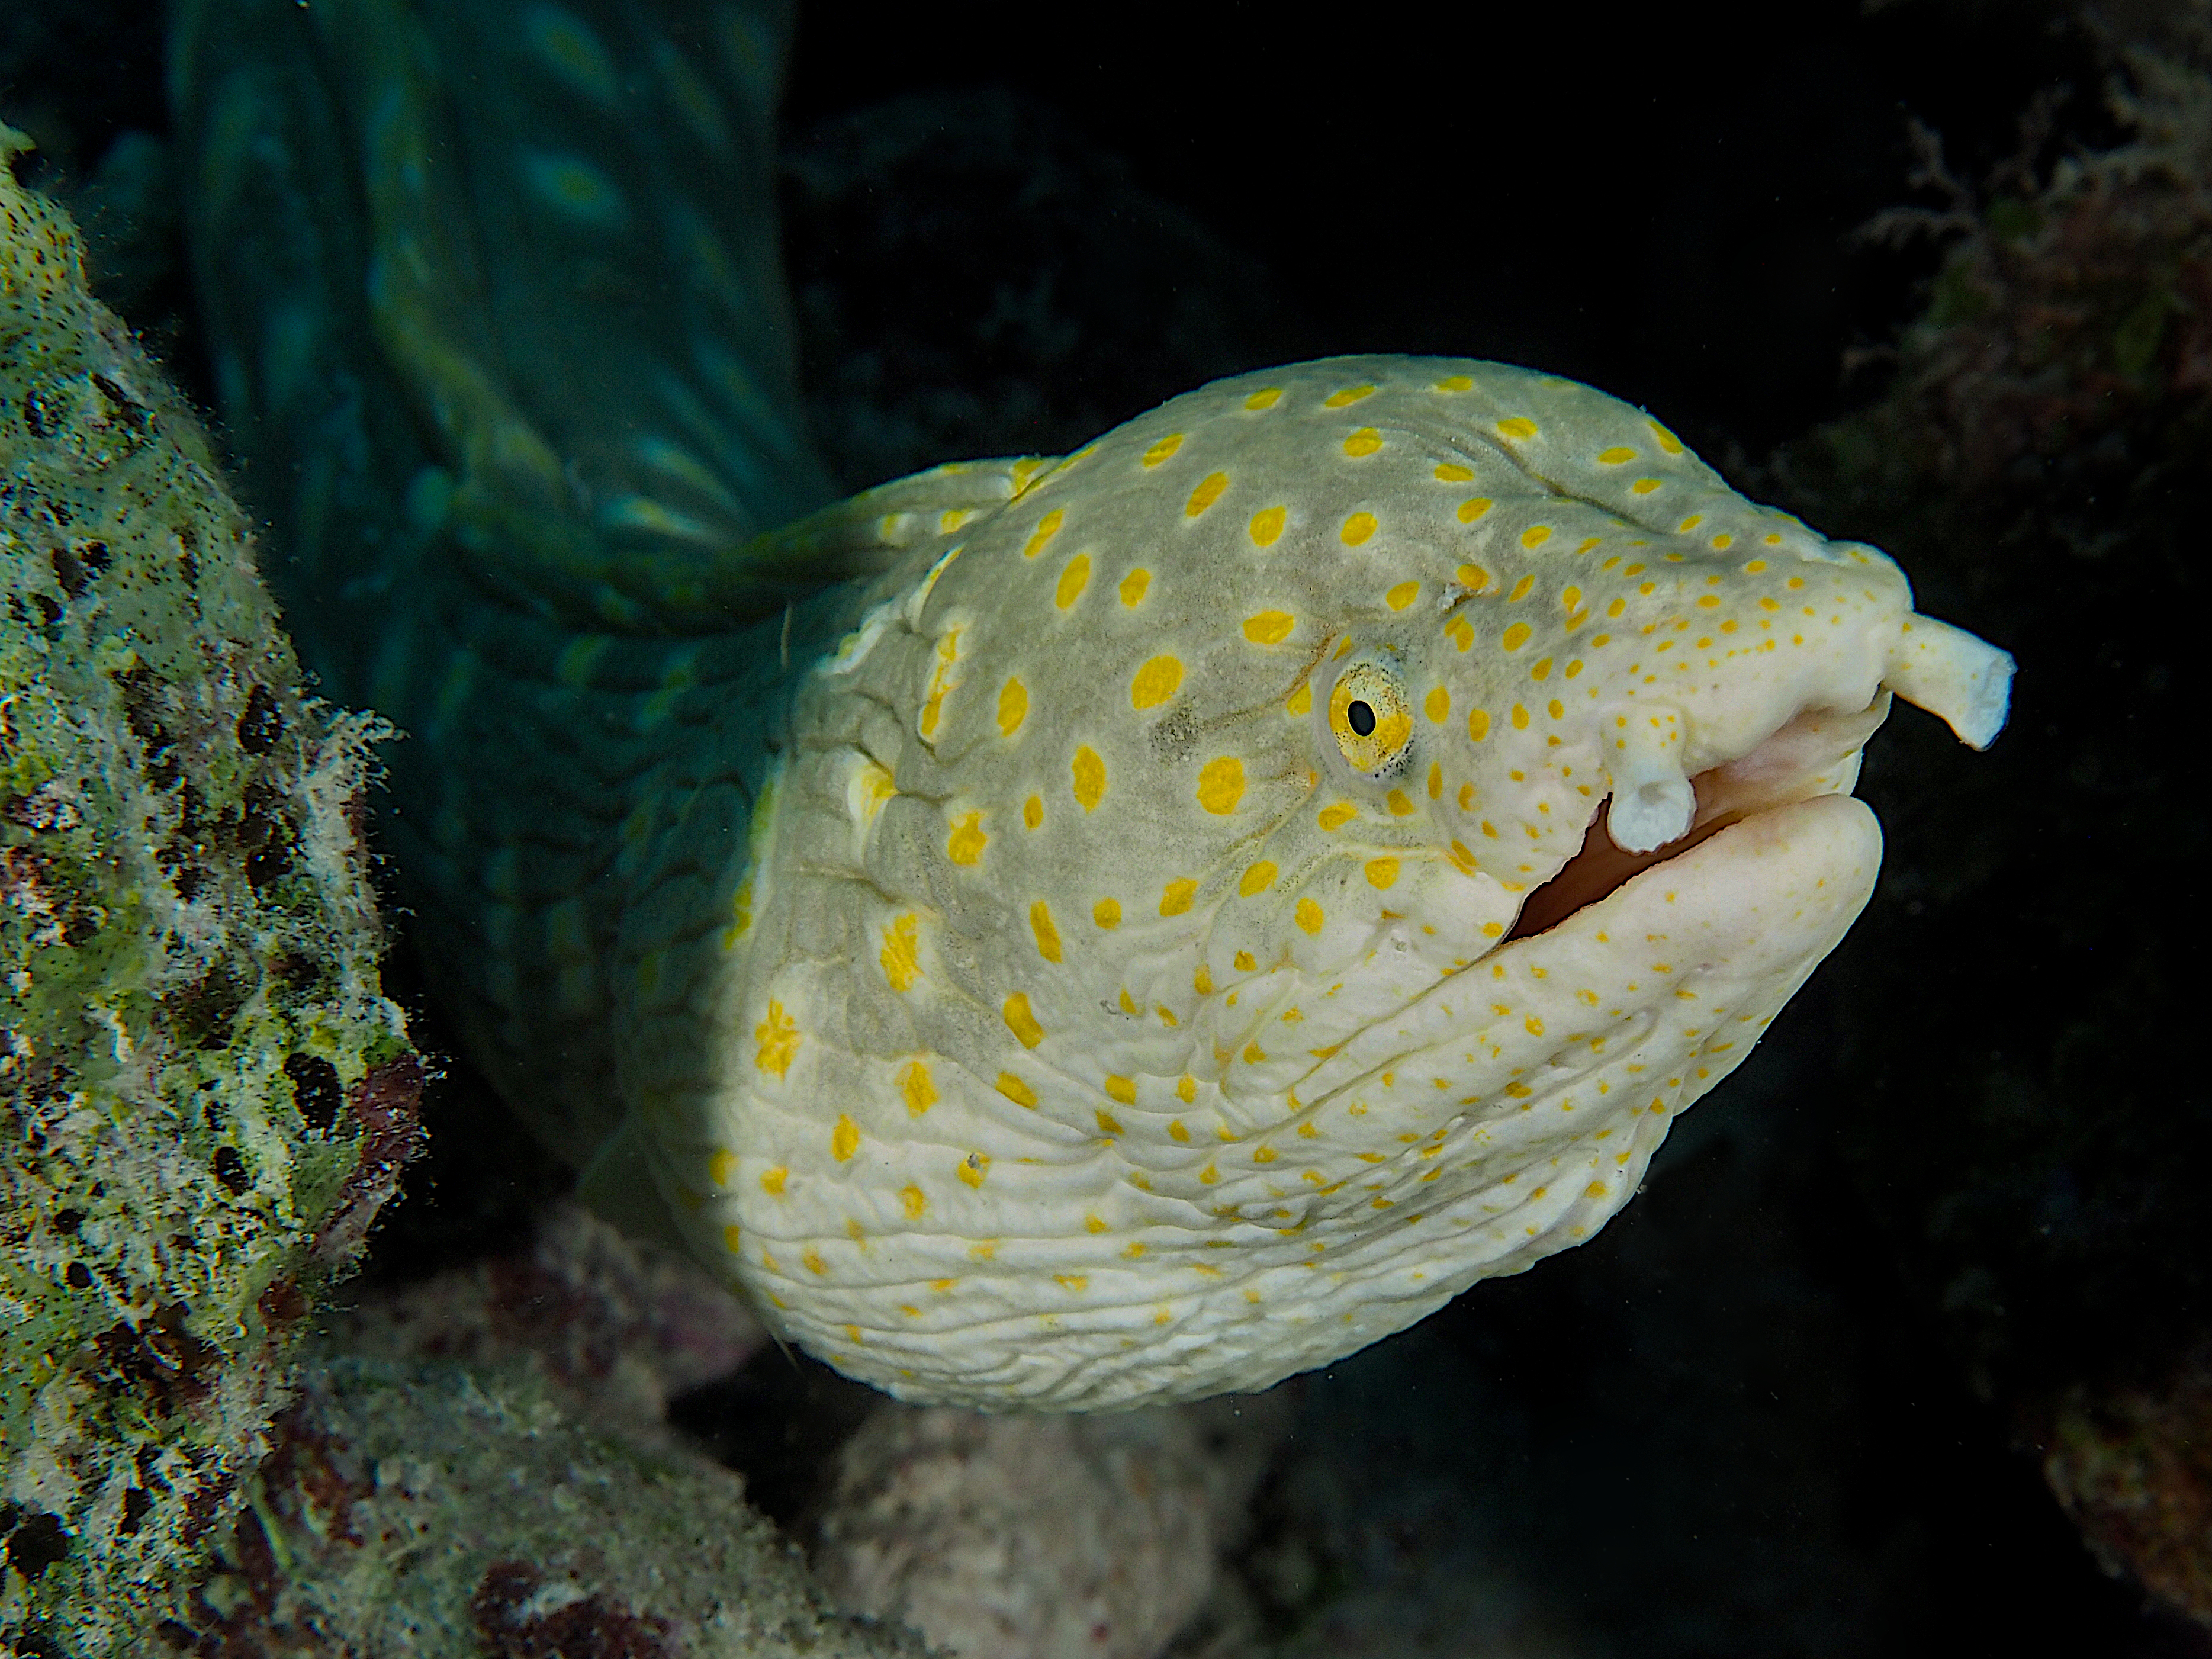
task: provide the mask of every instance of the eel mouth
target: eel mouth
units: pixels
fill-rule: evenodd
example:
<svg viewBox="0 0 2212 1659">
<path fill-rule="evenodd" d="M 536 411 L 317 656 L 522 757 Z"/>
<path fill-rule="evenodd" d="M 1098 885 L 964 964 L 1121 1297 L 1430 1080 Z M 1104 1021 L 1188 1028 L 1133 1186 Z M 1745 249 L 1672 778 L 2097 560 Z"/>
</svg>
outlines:
<svg viewBox="0 0 2212 1659">
<path fill-rule="evenodd" d="M 1887 717 L 1892 699 L 1885 691 L 1863 711 L 1802 710 L 1747 754 L 1699 773 L 1689 780 L 1696 802 L 1689 829 L 1676 838 L 1640 853 L 1621 848 L 1610 831 L 1611 795 L 1597 804 L 1579 849 L 1555 875 L 1530 893 L 1501 944 L 1540 934 L 1611 896 L 1642 872 L 1683 855 L 1723 830 L 1748 818 L 1825 793 L 1848 793 L 1856 781 L 1863 746 Z"/>
</svg>

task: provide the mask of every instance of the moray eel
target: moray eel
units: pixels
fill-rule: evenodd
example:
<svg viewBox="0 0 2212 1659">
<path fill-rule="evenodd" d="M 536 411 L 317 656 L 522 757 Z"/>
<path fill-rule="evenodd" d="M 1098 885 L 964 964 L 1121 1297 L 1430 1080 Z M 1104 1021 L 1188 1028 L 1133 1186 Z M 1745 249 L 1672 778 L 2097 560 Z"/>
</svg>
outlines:
<svg viewBox="0 0 2212 1659">
<path fill-rule="evenodd" d="M 1072 455 L 952 465 L 832 505 L 799 406 L 771 207 L 769 119 L 789 21 L 774 8 L 185 0 L 173 55 L 195 246 L 228 418 L 277 530 L 291 617 L 327 686 L 398 723 L 386 833 L 437 981 L 475 1058 L 605 1211 L 683 1239 L 788 1340 L 908 1401 L 1089 1409 L 1261 1388 L 1409 1325 L 1467 1287 L 1589 1237 L 1632 1194 L 1674 1117 L 1732 1071 L 1869 898 L 1881 840 L 1851 784 L 1893 695 L 1936 713 L 1977 748 L 2003 723 L 2010 659 L 1914 608 L 1895 564 L 1744 499 L 1644 412 L 1573 382 L 1483 361 L 1343 357 L 1224 380 L 1139 416 Z"/>
</svg>

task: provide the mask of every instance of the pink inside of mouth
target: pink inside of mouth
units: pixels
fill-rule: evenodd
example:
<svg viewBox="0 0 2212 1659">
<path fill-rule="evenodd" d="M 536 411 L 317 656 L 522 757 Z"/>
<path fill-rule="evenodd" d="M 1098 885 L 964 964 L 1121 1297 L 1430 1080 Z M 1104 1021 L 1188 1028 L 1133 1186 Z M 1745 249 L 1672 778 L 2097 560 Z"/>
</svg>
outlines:
<svg viewBox="0 0 2212 1659">
<path fill-rule="evenodd" d="M 1620 848 L 1607 829 L 1607 815 L 1602 805 L 1588 827 L 1581 848 L 1553 877 L 1529 894 L 1506 938 L 1506 942 L 1545 932 L 1583 909 L 1609 896 L 1644 869 L 1683 854 L 1746 815 L 1740 812 L 1724 813 L 1693 826 L 1685 836 L 1644 853 L 1632 853 Z"/>
<path fill-rule="evenodd" d="M 1630 853 L 1615 843 L 1607 829 L 1609 799 L 1599 805 L 1579 850 L 1553 877 L 1529 894 L 1505 942 L 1540 933 L 1611 895 L 1643 871 L 1687 852 L 1722 830 L 1765 810 L 1837 787 L 1849 788 L 1849 774 L 1838 775 L 1836 769 L 1863 747 L 1887 715 L 1890 697 L 1881 692 L 1867 708 L 1855 712 L 1803 709 L 1748 754 L 1698 774 L 1691 780 L 1698 805 L 1692 828 L 1682 836 L 1647 852 Z"/>
</svg>

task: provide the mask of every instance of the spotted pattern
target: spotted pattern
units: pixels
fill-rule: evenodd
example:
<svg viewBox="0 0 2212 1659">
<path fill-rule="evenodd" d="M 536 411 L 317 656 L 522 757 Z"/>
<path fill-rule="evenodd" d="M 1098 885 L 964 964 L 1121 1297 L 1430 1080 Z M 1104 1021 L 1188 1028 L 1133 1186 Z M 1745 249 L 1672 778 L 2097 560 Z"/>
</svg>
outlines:
<svg viewBox="0 0 2212 1659">
<path fill-rule="evenodd" d="M 730 983 L 757 1032 L 750 1073 L 709 1113 L 738 1173 L 696 1188 L 702 1234 L 799 1340 L 911 1398 L 1097 1405 L 1257 1386 L 1395 1329 L 1466 1285 L 1586 1237 L 1628 1197 L 1673 1115 L 1726 1074 L 1866 897 L 1879 842 L 1847 788 L 1888 685 L 1972 725 L 1960 678 L 1985 649 L 1911 612 L 1895 567 L 1736 496 L 1656 422 L 1580 386 L 1492 365 L 1378 359 L 1306 366 L 1206 388 L 1122 428 L 958 532 L 963 548 L 900 624 L 800 709 L 801 744 L 748 935 Z M 1757 750 L 1790 762 L 1712 792 L 1752 817 L 1534 934 L 1514 923 L 1610 808 L 1629 837 L 1674 825 L 1682 791 Z M 856 743 L 895 786 L 869 819 L 809 777 L 854 775 Z M 927 744 L 841 714 L 870 706 L 939 709 Z M 806 1131 L 817 1100 L 841 1100 L 860 1138 L 848 1158 Z M 864 927 L 881 971 L 848 981 L 831 939 Z"/>
<path fill-rule="evenodd" d="M 331 395 L 270 319 L 368 312 L 373 339 L 326 342 L 408 393 L 407 471 L 333 495 L 327 466 L 282 450 L 262 472 L 298 481 L 297 552 L 352 593 L 329 656 L 371 661 L 360 690 L 410 732 L 392 758 L 426 927 L 443 925 L 501 1087 L 579 1164 L 649 1166 L 672 1224 L 789 1340 L 907 1398 L 982 1406 L 1106 1407 L 1261 1387 L 1399 1329 L 1468 1285 L 1587 1238 L 1632 1194 L 1673 1116 L 1725 1077 L 1867 896 L 1880 839 L 1850 787 L 1893 692 L 1986 744 L 2004 708 L 1999 654 L 1922 616 L 1892 562 L 1744 499 L 1647 413 L 1565 380 L 1482 362 L 1371 356 L 1298 365 L 1201 387 L 1063 457 L 958 463 L 836 505 L 805 445 L 774 250 L 769 120 L 788 9 L 611 4 L 258 7 L 179 0 L 185 177 L 240 180 L 195 236 L 245 291 L 298 276 L 297 246 L 368 246 L 331 295 L 261 307 L 259 338 L 220 340 L 245 434 L 325 430 Z M 252 222 L 301 124 L 319 123 L 309 155 L 364 158 L 314 238 Z M 253 52 L 292 54 L 330 99 L 274 100 L 232 69 Z M 423 580 L 391 581 L 391 523 L 349 518 L 369 498 L 404 502 Z M 538 604 L 485 606 L 461 568 Z M 404 12 L 407 51 L 367 37 Z M 469 306 L 501 294 L 496 329 Z"/>
</svg>

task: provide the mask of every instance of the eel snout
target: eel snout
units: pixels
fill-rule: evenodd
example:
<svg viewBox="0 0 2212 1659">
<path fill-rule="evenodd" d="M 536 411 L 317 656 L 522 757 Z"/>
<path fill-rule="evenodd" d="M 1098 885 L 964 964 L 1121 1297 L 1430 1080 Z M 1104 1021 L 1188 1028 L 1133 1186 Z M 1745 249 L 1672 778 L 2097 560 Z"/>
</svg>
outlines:
<svg viewBox="0 0 2212 1659">
<path fill-rule="evenodd" d="M 1951 624 L 1916 614 L 1904 618 L 1887 655 L 1880 692 L 1864 709 L 1803 708 L 1748 753 L 1686 779 L 1680 830 L 1654 847 L 1624 847 L 1612 831 L 1616 813 L 1610 798 L 1595 811 L 1579 851 L 1553 878 L 1529 894 L 1507 939 L 1530 937 L 1610 896 L 1644 870 L 1682 855 L 1722 830 L 1752 816 L 1824 794 L 1848 793 L 1855 781 L 1863 747 L 1887 715 L 1892 693 L 1943 720 L 1963 742 L 1978 750 L 1987 748 L 2005 724 L 2014 666 L 2010 654 Z"/>
</svg>

